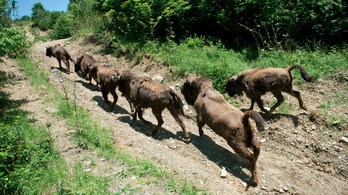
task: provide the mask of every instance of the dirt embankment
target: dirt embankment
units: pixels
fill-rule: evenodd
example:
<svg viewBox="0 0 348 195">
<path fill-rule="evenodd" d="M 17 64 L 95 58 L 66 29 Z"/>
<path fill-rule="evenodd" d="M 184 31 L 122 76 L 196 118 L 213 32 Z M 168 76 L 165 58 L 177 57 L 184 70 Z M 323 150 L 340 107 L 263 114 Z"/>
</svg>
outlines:
<svg viewBox="0 0 348 195">
<path fill-rule="evenodd" d="M 169 168 L 180 174 L 195 185 L 213 194 L 276 194 L 280 193 L 295 194 L 347 194 L 348 160 L 346 144 L 340 142 L 340 138 L 347 135 L 347 125 L 343 123 L 341 131 L 334 131 L 323 126 L 328 117 L 323 115 L 324 111 L 319 108 L 320 104 L 335 97 L 337 90 L 347 94 L 347 81 L 322 80 L 293 87 L 300 91 L 306 104 L 315 114 L 298 109 L 290 114 L 274 113 L 271 119 L 265 118 L 268 123 L 268 130 L 256 133 L 261 146 L 261 153 L 257 163 L 259 171 L 260 183 L 256 188 L 245 185 L 251 175 L 247 164 L 237 156 L 222 138 L 205 126 L 205 137 L 199 137 L 198 130 L 194 117 L 196 112 L 189 106 L 185 109 L 186 115 L 184 122 L 192 140 L 192 144 L 186 144 L 180 127 L 168 111 L 163 112 L 164 124 L 156 138 L 152 137 L 151 133 L 157 122 L 150 110 L 145 111 L 144 118 L 151 121 L 154 125 L 146 125 L 140 121 L 132 121 L 128 103 L 124 97 L 120 97 L 115 108 L 111 113 L 103 99 L 100 91 L 96 91 L 94 86 L 90 86 L 88 82 L 74 73 L 67 75 L 65 70 L 59 72 L 57 59 L 45 57 L 45 47 L 58 43 L 65 46 L 75 60 L 79 50 L 95 57 L 98 61 L 108 63 L 123 71 L 129 68 L 133 64 L 122 58 L 116 58 L 110 55 L 102 55 L 97 52 L 96 46 L 82 41 L 70 42 L 66 39 L 47 42 L 38 42 L 32 48 L 31 57 L 37 64 L 38 68 L 51 73 L 48 77 L 50 82 L 63 92 L 61 80 L 68 90 L 68 94 L 72 97 L 75 86 L 78 105 L 84 107 L 105 126 L 114 130 L 114 138 L 116 147 L 135 156 L 149 159 L 164 168 Z M 70 144 L 64 122 L 58 121 L 58 127 L 54 132 L 57 138 L 56 144 L 65 159 L 68 163 L 80 158 L 83 154 L 88 152 Z M 32 111 L 42 122 L 47 121 L 54 123 L 56 119 L 52 117 L 45 111 L 49 105 L 42 103 L 42 99 L 37 95 L 29 95 L 31 90 L 12 90 L 19 96 L 37 100 L 31 102 Z M 164 67 L 159 63 L 148 58 L 144 57 L 142 63 L 132 67 L 137 72 L 145 72 L 151 76 L 159 74 L 166 78 L 170 71 L 170 67 Z M 348 105 L 344 104 L 326 110 L 327 114 L 341 116 L 348 121 Z M 181 95 L 178 86 L 182 86 L 183 80 L 178 80 L 174 82 L 164 79 L 165 83 L 173 88 Z M 103 169 L 101 165 L 92 168 L 92 172 L 99 175 L 110 175 L 110 170 Z M 10 62 L 0 67 L 4 70 L 20 74 L 16 65 L 7 65 L 15 62 Z M 237 99 L 242 108 L 248 108 L 251 103 L 247 98 Z M 285 93 L 286 101 L 298 108 L 297 100 Z M 160 191 L 143 186 L 142 192 L 152 194 Z M 227 178 L 220 178 L 221 167 L 226 167 L 228 173 Z M 273 98 L 270 94 L 265 96 L 265 102 L 272 102 Z M 137 188 L 136 177 L 128 181 Z M 117 191 L 122 184 L 118 183 L 113 189 Z M 97 160 L 102 165 L 108 162 Z M 121 171 L 115 167 L 112 172 Z M 116 165 L 103 165 L 108 168 Z M 115 178 L 113 182 L 121 182 Z M 27 84 L 24 88 L 31 89 Z"/>
</svg>

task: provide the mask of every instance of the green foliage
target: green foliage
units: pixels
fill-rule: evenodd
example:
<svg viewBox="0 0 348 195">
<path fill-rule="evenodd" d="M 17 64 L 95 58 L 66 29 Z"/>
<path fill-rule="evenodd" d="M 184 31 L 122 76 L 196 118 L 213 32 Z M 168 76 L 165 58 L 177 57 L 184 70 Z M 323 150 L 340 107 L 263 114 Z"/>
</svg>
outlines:
<svg viewBox="0 0 348 195">
<path fill-rule="evenodd" d="M 26 38 L 25 31 L 12 27 L 10 28 L 5 28 L 1 31 L 0 32 L 0 57 L 7 55 L 10 57 L 19 57 L 27 55 L 28 50 L 29 46 L 29 41 L 26 40 Z"/>
<path fill-rule="evenodd" d="M 33 27 L 38 27 L 42 30 L 48 30 L 49 28 L 49 12 L 45 10 L 45 9 L 41 3 L 39 2 L 40 3 L 35 3 L 32 8 L 32 17 Z"/>
<path fill-rule="evenodd" d="M 13 0 L 1 0 L 0 3 L 0 33 L 3 29 L 4 28 L 8 28 L 10 27 L 12 23 L 11 18 L 11 13 L 17 8 L 16 5 L 17 1 Z"/>
<path fill-rule="evenodd" d="M 52 144 L 52 139 L 48 128 L 33 125 L 31 120 L 28 117 L 28 113 L 18 108 L 19 104 L 20 105 L 26 102 L 23 99 L 17 102 L 9 99 L 9 94 L 0 91 L 0 141 L 0 181 L 2 188 L 1 192 L 6 194 L 21 193 L 23 189 L 23 186 L 31 180 L 37 180 L 40 176 L 43 170 L 43 169 L 55 154 Z M 8 80 L 1 71 L 0 74 L 0 86 Z"/>
<path fill-rule="evenodd" d="M 105 21 L 101 14 L 97 12 L 94 8 L 95 7 L 97 2 L 94 0 L 71 0 L 69 5 L 68 6 L 68 18 L 71 29 L 74 35 L 78 36 L 80 35 L 80 31 L 83 32 L 88 32 L 88 33 L 96 31 L 98 35 L 100 35 L 101 36 L 95 39 L 97 40 L 101 40 L 104 36 L 104 32 L 105 28 L 104 25 Z"/>
<path fill-rule="evenodd" d="M 328 45 L 341 44 L 342 40 L 346 41 L 346 34 L 345 30 L 348 19 L 346 16 L 346 3 L 341 0 L 326 0 L 312 1 L 308 0 L 294 1 L 265 0 L 259 1 L 246 1 L 242 0 L 228 1 L 217 0 L 207 1 L 184 0 L 176 1 L 172 0 L 168 1 L 158 0 L 97 0 L 95 5 L 96 9 L 103 13 L 108 23 L 107 29 L 117 36 L 122 36 L 131 40 L 150 40 L 168 38 L 178 40 L 184 39 L 195 34 L 214 37 L 220 39 L 225 43 L 235 46 L 248 46 L 252 45 L 261 48 L 288 48 L 295 49 L 300 45 L 309 45 L 314 48 L 319 44 L 330 44 Z"/>
<path fill-rule="evenodd" d="M 54 31 L 53 35 L 55 39 L 59 39 L 66 38 L 71 36 L 70 31 L 70 26 L 67 18 L 65 14 L 61 14 L 58 19 L 54 27 Z"/>
</svg>

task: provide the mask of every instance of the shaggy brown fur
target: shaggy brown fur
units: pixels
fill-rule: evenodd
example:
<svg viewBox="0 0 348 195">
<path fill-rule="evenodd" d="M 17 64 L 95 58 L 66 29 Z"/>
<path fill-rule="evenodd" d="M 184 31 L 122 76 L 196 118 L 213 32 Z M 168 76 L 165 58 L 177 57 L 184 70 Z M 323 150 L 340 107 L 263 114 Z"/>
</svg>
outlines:
<svg viewBox="0 0 348 195">
<path fill-rule="evenodd" d="M 136 111 L 133 115 L 133 120 L 136 120 L 136 116 L 138 115 L 139 119 L 148 124 L 149 122 L 145 120 L 142 116 L 143 108 L 151 108 L 152 112 L 155 116 L 158 122 L 158 124 L 151 134 L 156 135 L 157 132 L 161 127 L 164 122 L 161 115 L 163 111 L 166 107 L 181 127 L 184 133 L 186 139 L 186 143 L 190 143 L 191 140 L 187 132 L 184 124 L 182 120 L 179 116 L 179 114 L 183 114 L 183 103 L 179 96 L 172 89 L 167 86 L 161 84 L 154 81 L 150 78 L 146 76 L 135 75 L 131 70 L 126 70 L 128 71 L 123 72 L 120 78 L 120 84 L 119 89 L 134 105 Z"/>
<path fill-rule="evenodd" d="M 104 65 L 104 66 L 100 64 L 98 65 L 95 64 L 95 66 L 89 66 L 90 72 L 90 76 L 94 78 L 99 86 L 100 84 L 102 94 L 105 101 L 110 107 L 111 111 L 113 110 L 116 103 L 117 103 L 118 97 L 116 93 L 116 89 L 119 84 L 119 78 L 121 74 L 121 72 L 120 71 L 113 68 L 108 65 Z M 108 94 L 111 93 L 114 99 L 115 100 L 111 103 L 108 99 Z"/>
<path fill-rule="evenodd" d="M 304 68 L 300 65 L 293 65 L 285 69 L 281 68 L 259 68 L 259 67 L 249 70 L 242 71 L 237 75 L 230 78 L 226 85 L 226 90 L 231 97 L 237 94 L 242 95 L 243 90 L 248 98 L 249 97 L 252 101 L 249 110 L 252 110 L 255 102 L 255 100 L 262 111 L 269 115 L 285 100 L 281 92 L 285 92 L 297 98 L 302 109 L 307 110 L 303 103 L 299 92 L 292 89 L 292 76 L 290 71 L 295 68 L 297 68 L 300 70 L 302 78 L 306 81 L 311 82 L 313 78 L 308 75 Z M 271 107 L 270 111 L 268 111 L 263 107 L 263 103 L 260 97 L 263 95 L 269 91 L 277 98 L 277 103 Z"/>
<path fill-rule="evenodd" d="M 70 68 L 69 59 L 73 64 L 74 62 L 67 50 L 59 44 L 57 44 L 55 45 L 50 47 L 46 47 L 46 56 L 51 57 L 53 56 L 54 57 L 58 60 L 59 65 L 59 69 L 62 69 L 61 62 L 62 61 L 66 64 L 67 70 L 67 74 L 70 74 Z"/>
<path fill-rule="evenodd" d="M 81 74 L 82 77 L 90 81 L 89 82 L 91 85 L 92 83 L 92 77 L 90 74 L 90 70 L 89 66 L 94 67 L 97 62 L 93 57 L 87 54 L 82 54 L 81 51 L 79 51 L 78 56 L 76 60 L 75 67 L 75 72 L 79 74 Z M 98 82 L 96 85 L 97 89 L 98 87 Z"/>
<path fill-rule="evenodd" d="M 254 111 L 248 111 L 244 113 L 238 109 L 229 104 L 218 91 L 214 90 L 212 86 L 213 84 L 211 78 L 197 76 L 192 78 L 188 77 L 181 89 L 181 91 L 185 98 L 188 104 L 193 105 L 197 114 L 197 123 L 200 136 L 204 135 L 202 127 L 206 124 L 216 133 L 224 138 L 227 142 L 239 156 L 248 162 L 251 168 L 252 174 L 250 181 L 250 185 L 254 185 L 258 183 L 258 176 L 256 162 L 258 158 L 260 150 L 260 147 L 255 135 L 255 129 L 252 123 L 250 123 L 249 118 L 253 119 L 256 123 L 259 131 L 264 130 L 264 125 L 265 123 L 260 114 Z M 248 150 L 249 146 L 253 149 L 253 154 Z"/>
</svg>

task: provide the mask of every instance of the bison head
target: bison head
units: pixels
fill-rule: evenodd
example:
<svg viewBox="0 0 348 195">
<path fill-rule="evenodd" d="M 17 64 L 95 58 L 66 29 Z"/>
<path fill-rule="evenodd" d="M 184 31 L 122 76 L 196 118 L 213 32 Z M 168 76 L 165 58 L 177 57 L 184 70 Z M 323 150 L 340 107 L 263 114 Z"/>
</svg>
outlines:
<svg viewBox="0 0 348 195">
<path fill-rule="evenodd" d="M 239 85 L 237 81 L 237 76 L 232 76 L 234 77 L 229 78 L 225 89 L 229 95 L 229 96 L 233 97 L 235 94 L 239 95 L 243 95 L 243 91 L 241 90 Z"/>
<path fill-rule="evenodd" d="M 119 91 L 122 92 L 122 95 L 128 98 L 130 97 L 130 86 L 132 78 L 134 78 L 134 74 L 131 70 L 127 70 L 123 72 L 119 78 Z"/>
<path fill-rule="evenodd" d="M 46 47 L 46 56 L 51 57 L 52 55 L 52 51 L 51 47 Z"/>
<path fill-rule="evenodd" d="M 81 67 L 81 63 L 84 56 L 83 55 L 81 51 L 79 51 L 74 65 L 75 67 L 75 72 L 78 73 L 80 72 L 78 71 L 82 71 Z"/>
<path fill-rule="evenodd" d="M 200 92 L 206 89 L 207 88 L 212 87 L 212 81 L 210 78 L 206 77 L 196 76 L 191 78 L 189 75 L 181 88 L 181 92 L 184 96 L 186 101 L 189 105 L 193 105 L 195 102 Z"/>
</svg>

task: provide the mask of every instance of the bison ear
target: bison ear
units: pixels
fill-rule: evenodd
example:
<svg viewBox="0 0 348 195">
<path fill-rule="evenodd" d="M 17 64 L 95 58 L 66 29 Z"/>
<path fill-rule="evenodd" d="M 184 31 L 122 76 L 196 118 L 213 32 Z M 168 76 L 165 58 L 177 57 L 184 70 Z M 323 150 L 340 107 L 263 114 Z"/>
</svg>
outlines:
<svg viewBox="0 0 348 195">
<path fill-rule="evenodd" d="M 190 82 L 190 76 L 187 76 L 186 81 L 189 82 Z"/>
</svg>

